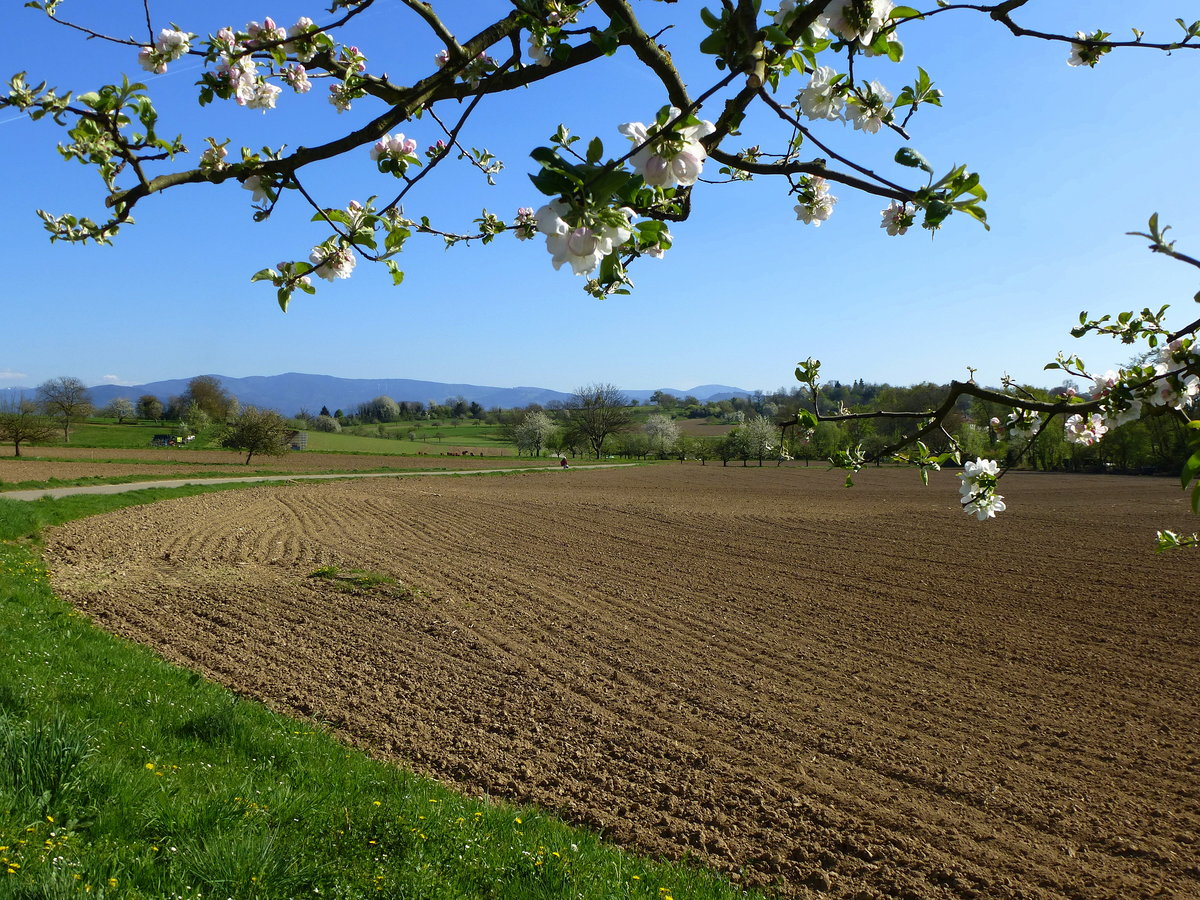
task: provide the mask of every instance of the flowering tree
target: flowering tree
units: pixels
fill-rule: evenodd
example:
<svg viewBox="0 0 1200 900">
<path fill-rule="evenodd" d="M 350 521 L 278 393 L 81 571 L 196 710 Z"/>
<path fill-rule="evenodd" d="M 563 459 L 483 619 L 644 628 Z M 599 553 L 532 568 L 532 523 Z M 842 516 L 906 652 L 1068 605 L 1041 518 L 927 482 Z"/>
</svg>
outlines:
<svg viewBox="0 0 1200 900">
<path fill-rule="evenodd" d="M 838 192 L 855 191 L 880 199 L 882 229 L 898 237 L 918 227 L 934 232 L 955 217 L 987 226 L 985 189 L 966 165 L 937 166 L 909 142 L 922 116 L 943 101 L 932 74 L 918 64 L 915 76 L 883 74 L 905 57 L 904 38 L 935 18 L 983 16 L 1014 37 L 1060 45 L 1067 66 L 1094 67 L 1108 52 L 1187 52 L 1200 47 L 1200 23 L 1181 20 L 1121 40 L 1104 30 L 1051 33 L 1027 26 L 1022 15 L 1032 0 L 974 3 L 934 0 L 920 8 L 873 0 L 725 0 L 699 12 L 703 30 L 697 47 L 712 65 L 682 72 L 667 29 L 651 34 L 643 24 L 650 0 L 636 10 L 632 0 L 513 0 L 486 6 L 507 11 L 462 39 L 446 23 L 437 0 L 399 0 L 432 48 L 425 74 L 400 81 L 373 65 L 378 35 L 356 34 L 356 19 L 378 0 L 335 0 L 320 21 L 304 15 L 293 22 L 155 24 L 150 0 L 144 0 L 145 33 L 131 38 L 113 35 L 58 15 L 65 0 L 34 0 L 31 5 L 86 38 L 110 42 L 149 73 L 164 74 L 186 57 L 204 66 L 196 90 L 201 106 L 226 102 L 265 113 L 321 84 L 331 112 L 361 116 L 335 137 L 308 147 L 301 140 L 255 150 L 222 133 L 164 137 L 149 88 L 124 78 L 75 95 L 15 74 L 0 104 L 64 127 L 63 155 L 94 167 L 103 182 L 105 217 L 39 212 L 52 240 L 109 243 L 139 205 L 186 186 L 236 181 L 249 192 L 256 220 L 298 207 L 329 230 L 319 244 L 252 276 L 273 286 L 284 310 L 297 292 L 315 293 L 313 276 L 330 282 L 351 277 L 359 261 L 380 262 L 398 285 L 404 276 L 398 260 L 410 239 L 423 234 L 448 243 L 491 242 L 509 231 L 518 241 L 542 240 L 555 268 L 568 267 L 594 297 L 630 291 L 630 267 L 643 256 L 662 257 L 672 246 L 671 224 L 692 217 L 701 205 L 700 184 L 775 179 L 801 222 L 817 228 L 835 212 Z M 421 181 L 467 171 L 491 182 L 503 164 L 490 151 L 464 144 L 465 129 L 481 103 L 574 71 L 597 67 L 596 80 L 612 76 L 603 59 L 618 53 L 633 59 L 656 88 L 607 133 L 582 138 L 562 124 L 545 145 L 531 148 L 533 188 L 545 198 L 504 218 L 484 209 L 467 229 L 435 220 L 437 209 L 410 214 Z M 1070 441 L 1092 443 L 1121 421 L 1156 408 L 1187 416 L 1197 394 L 1197 322 L 1171 331 L 1163 323 L 1163 309 L 1082 318 L 1077 333 L 1102 332 L 1155 352 L 1151 362 L 1098 376 L 1072 355 L 1051 365 L 1096 382 L 1088 396 L 1036 402 L 1010 384 L 991 391 L 970 381 L 953 383 L 945 403 L 915 416 L 905 439 L 870 454 L 904 459 L 926 473 L 952 456 L 931 454 L 923 439 L 939 428 L 957 398 L 968 393 L 1012 411 L 994 426 L 1019 435 L 1062 426 Z M 311 191 L 310 168 L 337 158 L 375 169 L 390 188 L 382 197 L 325 203 Z M 838 150 L 837 133 L 846 127 L 899 144 L 888 172 Z M 1003 509 L 995 484 L 1002 475 L 980 461 L 965 477 L 964 509 L 976 515 Z M 889 412 L 849 414 L 821 409 L 818 361 L 808 360 L 796 372 L 814 396 L 813 422 L 888 416 Z M 1152 249 L 1187 263 L 1197 262 L 1175 250 L 1154 218 L 1147 233 Z M 853 470 L 869 458 L 863 450 L 850 450 L 837 461 Z M 1200 471 L 1199 454 L 1184 469 L 1185 485 Z"/>
<path fill-rule="evenodd" d="M 653 451 L 664 457 L 672 451 L 680 440 L 680 429 L 671 417 L 664 414 L 653 414 L 647 418 L 644 429 Z"/>
<path fill-rule="evenodd" d="M 540 456 L 543 447 L 556 427 L 554 423 L 546 413 L 540 410 L 535 410 L 528 413 L 525 417 L 513 430 L 515 443 L 519 453 L 527 452 L 532 456 Z"/>
</svg>

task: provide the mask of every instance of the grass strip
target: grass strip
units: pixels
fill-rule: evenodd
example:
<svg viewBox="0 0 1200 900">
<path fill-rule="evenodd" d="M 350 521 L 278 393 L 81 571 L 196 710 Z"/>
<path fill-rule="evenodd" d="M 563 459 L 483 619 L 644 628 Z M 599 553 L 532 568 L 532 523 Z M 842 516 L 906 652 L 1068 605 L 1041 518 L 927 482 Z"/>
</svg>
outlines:
<svg viewBox="0 0 1200 900">
<path fill-rule="evenodd" d="M 104 633 L 53 594 L 36 541 L 42 527 L 119 507 L 219 489 L 201 487 L 19 503 L 0 499 L 0 628 L 6 651 L 0 655 L 0 898 L 287 898 L 299 896 L 441 898 L 729 898 L 752 896 L 704 871 L 636 859 L 537 810 L 477 801 L 341 745 L 317 724 L 286 718 L 162 660 L 150 650 Z M 320 577 L 363 579 L 371 574 L 328 571 Z"/>
</svg>

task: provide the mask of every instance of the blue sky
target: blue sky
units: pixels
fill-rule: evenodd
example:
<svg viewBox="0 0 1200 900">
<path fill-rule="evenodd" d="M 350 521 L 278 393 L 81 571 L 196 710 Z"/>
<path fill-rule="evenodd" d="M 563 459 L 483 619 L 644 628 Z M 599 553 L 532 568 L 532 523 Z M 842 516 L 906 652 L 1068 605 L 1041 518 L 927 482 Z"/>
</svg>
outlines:
<svg viewBox="0 0 1200 900">
<path fill-rule="evenodd" d="M 906 59 L 898 65 L 877 63 L 874 74 L 894 91 L 923 65 L 946 94 L 944 109 L 922 109 L 910 127 L 912 142 L 940 172 L 960 162 L 979 172 L 989 193 L 990 234 L 964 216 L 951 219 L 935 238 L 919 229 L 894 239 L 877 226 L 883 202 L 833 186 L 840 199 L 833 218 L 818 229 L 797 222 L 781 182 L 697 186 L 692 220 L 672 228 L 677 242 L 664 259 L 634 266 L 635 293 L 598 302 L 581 292 L 581 279 L 553 269 L 542 242 L 501 237 L 489 247 L 444 249 L 433 240 L 412 241 L 404 256 L 405 284 L 395 289 L 384 271 L 360 264 L 353 278 L 297 298 L 286 316 L 277 309 L 272 288 L 248 282 L 253 271 L 286 258 L 302 258 L 324 235 L 291 197 L 267 224 L 252 223 L 248 193 L 235 183 L 182 188 L 144 202 L 112 248 L 50 245 L 33 210 L 101 215 L 100 182 L 92 172 L 57 155 L 58 129 L 0 112 L 0 162 L 7 177 L 0 236 L 7 277 L 1 294 L 5 339 L 0 345 L 0 386 L 34 385 L 56 375 L 133 384 L 210 372 L 240 377 L 298 371 L 349 377 L 393 377 L 564 390 L 605 380 L 630 389 L 722 383 L 753 389 L 790 386 L 797 359 L 820 357 L 828 378 L 908 383 L 963 377 L 970 365 L 987 384 L 1007 372 L 1029 383 L 1056 384 L 1059 373 L 1041 371 L 1058 349 L 1079 352 L 1099 371 L 1127 359 L 1128 348 L 1106 341 L 1073 341 L 1068 334 L 1081 309 L 1104 312 L 1171 302 L 1177 325 L 1195 318 L 1196 271 L 1147 253 L 1144 242 L 1126 236 L 1157 210 L 1186 251 L 1200 252 L 1200 209 L 1193 166 L 1200 133 L 1193 95 L 1200 53 L 1113 52 L 1094 70 L 1067 67 L 1065 45 L 1014 39 L 994 23 L 964 11 L 905 29 Z M 467 167 L 444 165 L 423 182 L 406 211 L 464 230 L 484 206 L 509 219 L 518 206 L 542 204 L 528 180 L 529 152 L 562 123 L 623 153 L 620 122 L 649 119 L 666 100 L 625 51 L 572 76 L 483 104 L 465 141 L 494 151 L 507 165 L 493 189 Z M 81 92 L 126 74 L 149 81 L 164 133 L 181 133 L 198 154 L 206 134 L 248 145 L 309 144 L 365 122 L 380 110 L 364 100 L 339 117 L 317 89 L 304 98 L 285 92 L 278 110 L 264 114 L 221 103 L 202 109 L 194 101 L 199 62 L 177 62 L 166 76 L 144 76 L 131 49 L 87 42 L 18 3 L 9 4 L 4 76 L 27 69 L 30 79 Z M 1033 1 L 1017 17 L 1030 27 L 1071 32 L 1102 27 L 1122 37 L 1136 24 L 1150 40 L 1175 38 L 1182 1 L 1138 3 Z M 374 70 L 408 82 L 426 73 L 437 44 L 398 4 L 380 4 L 360 18 L 353 33 Z M 155 29 L 170 22 L 200 34 L 269 14 L 285 24 L 306 13 L 323 22 L 321 9 L 288 1 L 260 9 L 220 1 L 152 4 Z M 649 21 L 676 26 L 664 35 L 695 94 L 719 75 L 695 51 L 699 3 L 638 3 Z M 322 204 L 337 206 L 395 189 L 395 181 L 375 171 L 365 148 L 310 176 Z M 59 14 L 110 33 L 144 35 L 140 2 L 66 0 Z M 894 178 L 912 183 L 912 173 L 889 162 L 900 141 L 893 134 L 863 135 L 831 122 L 821 137 Z M 455 0 L 438 6 L 461 37 L 505 3 Z M 440 136 L 427 119 L 404 128 L 423 146 Z"/>
</svg>

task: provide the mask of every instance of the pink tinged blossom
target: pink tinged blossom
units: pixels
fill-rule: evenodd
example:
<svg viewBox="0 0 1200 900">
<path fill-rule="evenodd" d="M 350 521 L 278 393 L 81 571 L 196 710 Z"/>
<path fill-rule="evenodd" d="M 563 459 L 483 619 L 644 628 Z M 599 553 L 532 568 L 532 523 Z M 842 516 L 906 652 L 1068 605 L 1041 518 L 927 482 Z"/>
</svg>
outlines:
<svg viewBox="0 0 1200 900">
<path fill-rule="evenodd" d="M 1095 377 L 1092 395 L 1095 398 L 1107 396 L 1115 386 L 1119 380 L 1119 374 L 1109 369 L 1104 375 Z"/>
<path fill-rule="evenodd" d="M 138 57 L 139 64 L 143 70 L 157 74 L 165 74 L 167 70 L 167 65 L 158 56 L 152 48 L 144 47 L 139 50 Z"/>
<path fill-rule="evenodd" d="M 449 61 L 449 53 L 447 49 L 442 49 L 435 54 L 434 58 L 436 65 L 440 68 L 445 66 Z"/>
<path fill-rule="evenodd" d="M 540 208 L 535 214 L 538 230 L 547 236 L 547 250 L 552 256 L 552 263 L 557 271 L 565 263 L 569 263 L 575 275 L 587 275 L 596 269 L 604 258 L 629 239 L 631 232 L 628 225 L 627 212 L 624 226 L 607 226 L 569 225 L 563 217 L 570 209 L 563 202 L 556 200 Z"/>
<path fill-rule="evenodd" d="M 537 221 L 535 213 L 533 209 L 529 207 L 522 207 L 517 210 L 515 221 L 515 233 L 517 238 L 521 240 L 527 240 L 533 238 L 537 230 Z"/>
<path fill-rule="evenodd" d="M 282 91 L 279 87 L 264 81 L 260 81 L 255 84 L 253 92 L 247 100 L 245 104 L 247 108 L 266 110 L 275 108 L 277 98 Z"/>
<path fill-rule="evenodd" d="M 894 201 L 881 213 L 882 217 L 881 227 L 885 229 L 889 235 L 894 236 L 905 234 L 914 221 L 915 209 L 907 203 L 901 203 Z"/>
<path fill-rule="evenodd" d="M 295 64 L 284 68 L 280 73 L 284 81 L 297 93 L 307 93 L 311 88 L 311 82 L 303 65 Z"/>
<path fill-rule="evenodd" d="M 630 163 L 650 186 L 666 188 L 692 185 L 700 178 L 707 153 L 701 141 L 715 130 L 711 122 L 702 121 L 697 124 L 674 129 L 659 138 L 660 130 L 656 123 L 648 127 L 640 121 L 621 124 L 617 129 L 636 146 L 642 146 L 630 159 Z M 669 121 L 681 115 L 678 108 L 670 107 Z"/>
<path fill-rule="evenodd" d="M 1108 427 L 1099 413 L 1094 413 L 1086 418 L 1079 414 L 1072 415 L 1065 421 L 1065 436 L 1068 442 L 1081 444 L 1087 446 L 1093 445 L 1107 433 Z"/>
</svg>

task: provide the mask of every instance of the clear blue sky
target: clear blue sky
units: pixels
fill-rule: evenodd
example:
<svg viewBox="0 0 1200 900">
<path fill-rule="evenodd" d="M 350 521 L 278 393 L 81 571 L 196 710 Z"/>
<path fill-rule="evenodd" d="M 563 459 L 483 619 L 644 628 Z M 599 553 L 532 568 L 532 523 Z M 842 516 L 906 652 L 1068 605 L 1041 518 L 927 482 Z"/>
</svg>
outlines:
<svg viewBox="0 0 1200 900">
<path fill-rule="evenodd" d="M 892 239 L 877 226 L 883 202 L 834 187 L 841 199 L 832 219 L 817 230 L 797 222 L 780 183 L 697 187 L 692 221 L 673 227 L 677 245 L 662 259 L 634 266 L 635 293 L 599 302 L 581 292 L 581 279 L 552 268 L 543 243 L 503 236 L 490 246 L 444 250 L 434 240 L 410 241 L 404 286 L 393 288 L 384 270 L 360 264 L 354 277 L 297 297 L 287 315 L 279 312 L 271 287 L 249 283 L 252 272 L 286 258 L 302 258 L 324 235 L 292 197 L 267 224 L 253 224 L 248 193 L 235 184 L 181 188 L 143 203 L 113 248 L 50 245 L 33 210 L 102 215 L 100 183 L 93 172 L 57 156 L 58 128 L 0 112 L 0 163 L 7 174 L 0 237 L 5 271 L 0 386 L 35 385 L 57 375 L 130 384 L 213 372 L 238 377 L 298 371 L 349 377 L 395 377 L 566 390 L 604 380 L 632 389 L 723 383 L 751 389 L 790 386 L 796 360 L 819 357 L 829 378 L 907 383 L 963 377 L 969 364 L 987 384 L 1006 372 L 1032 383 L 1056 384 L 1060 376 L 1041 368 L 1060 349 L 1082 353 L 1098 371 L 1126 359 L 1129 350 L 1111 342 L 1074 342 L 1067 333 L 1080 312 L 1172 304 L 1177 325 L 1196 317 L 1197 271 L 1149 254 L 1140 240 L 1123 236 L 1158 210 L 1186 251 L 1200 252 L 1200 204 L 1193 166 L 1200 140 L 1194 97 L 1200 53 L 1115 52 L 1093 70 L 1067 67 L 1065 45 L 1014 39 L 994 23 L 962 11 L 905 30 L 906 60 L 878 66 L 876 75 L 895 92 L 922 65 L 946 94 L 944 109 L 922 109 L 910 127 L 913 142 L 940 171 L 963 161 L 979 172 L 989 193 L 990 234 L 966 217 L 954 217 L 934 239 L 920 229 Z M 483 206 L 511 219 L 516 207 L 543 202 L 528 182 L 528 149 L 544 142 L 559 121 L 624 153 L 618 123 L 649 119 L 666 100 L 624 51 L 569 78 L 487 103 L 466 134 L 466 142 L 493 150 L 507 165 L 494 189 L 463 166 L 444 166 L 424 182 L 407 209 L 452 229 L 465 229 Z M 318 87 L 305 98 L 284 92 L 279 109 L 266 115 L 220 103 L 202 110 L 194 101 L 199 62 L 177 62 L 166 76 L 145 76 L 130 49 L 88 42 L 13 2 L 6 13 L 4 69 L 80 92 L 127 74 L 150 81 L 164 134 L 181 132 L 198 154 L 205 135 L 233 136 L 233 146 L 312 142 L 366 122 L 380 107 L 365 101 L 338 117 Z M 1034 0 L 1017 17 L 1029 26 L 1071 32 L 1102 27 L 1124 37 L 1135 24 L 1151 39 L 1173 40 L 1188 2 L 1137 3 Z M 377 4 L 352 32 L 371 62 L 403 83 L 425 74 L 438 44 L 400 4 Z M 216 0 L 152 4 L 155 29 L 171 21 L 200 35 L 270 13 L 283 25 L 306 13 L 325 22 L 321 7 L 287 2 L 260 8 Z M 396 182 L 374 171 L 365 148 L 310 177 L 322 203 L 333 206 L 394 190 Z M 678 26 L 665 34 L 695 93 L 716 78 L 695 52 L 699 3 L 635 3 L 650 21 Z M 833 146 L 909 183 L 913 173 L 889 162 L 900 140 L 891 134 L 865 136 L 834 122 L 823 133 Z M 111 33 L 144 35 L 140 3 L 66 1 L 59 14 Z M 437 4 L 461 37 L 506 3 L 457 0 Z M 405 128 L 422 146 L 439 137 L 431 121 Z"/>
</svg>

